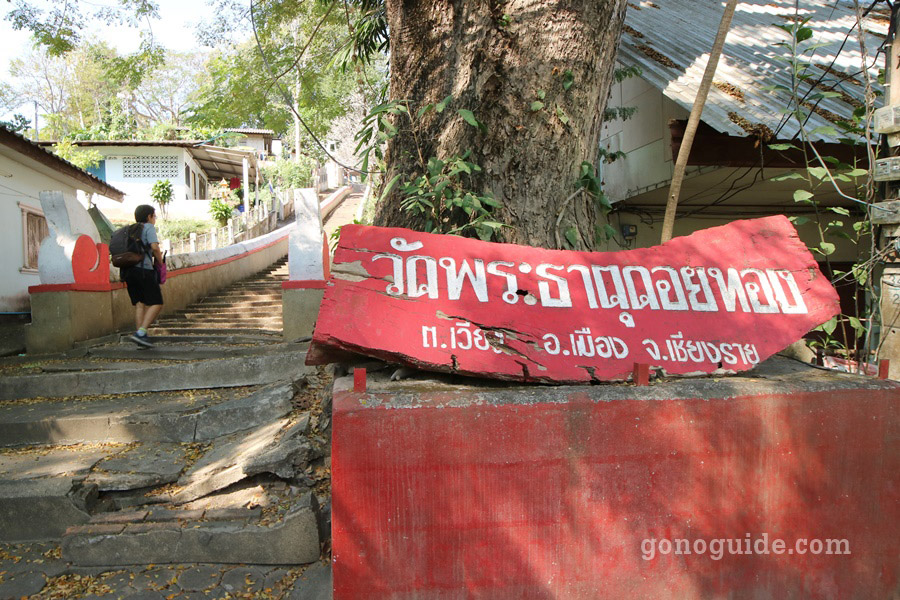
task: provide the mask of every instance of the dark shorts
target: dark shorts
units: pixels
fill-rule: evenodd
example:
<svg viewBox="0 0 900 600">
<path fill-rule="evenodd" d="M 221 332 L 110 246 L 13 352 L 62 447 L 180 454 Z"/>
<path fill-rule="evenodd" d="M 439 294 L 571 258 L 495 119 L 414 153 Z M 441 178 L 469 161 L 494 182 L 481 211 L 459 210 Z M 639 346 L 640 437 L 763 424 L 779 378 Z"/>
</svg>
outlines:
<svg viewBox="0 0 900 600">
<path fill-rule="evenodd" d="M 163 304 L 162 296 L 160 286 L 157 280 L 157 275 L 155 270 L 150 270 L 137 267 L 133 267 L 124 270 L 123 279 L 126 284 L 128 292 L 132 305 L 136 305 L 139 302 L 147 306 Z"/>
</svg>

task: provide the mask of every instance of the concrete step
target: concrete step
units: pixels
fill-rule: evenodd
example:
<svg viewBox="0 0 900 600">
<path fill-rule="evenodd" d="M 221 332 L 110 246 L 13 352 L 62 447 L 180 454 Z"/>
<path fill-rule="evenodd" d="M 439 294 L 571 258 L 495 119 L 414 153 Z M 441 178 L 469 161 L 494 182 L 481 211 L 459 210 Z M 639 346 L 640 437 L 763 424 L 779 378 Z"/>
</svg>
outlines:
<svg viewBox="0 0 900 600">
<path fill-rule="evenodd" d="M 54 398 L 178 390 L 185 390 L 267 384 L 281 380 L 296 380 L 312 372 L 312 368 L 305 366 L 305 351 L 297 350 L 273 356 L 271 355 L 207 360 L 164 366 L 156 366 L 106 372 L 59 373 L 0 377 L 0 398 L 8 400 L 42 397 Z M 249 329 L 237 331 L 226 329 L 183 328 L 187 332 L 197 334 L 219 333 L 224 334 L 254 332 L 258 334 L 261 330 Z M 273 337 L 281 333 L 273 331 Z"/>
<path fill-rule="evenodd" d="M 275 523 L 266 523 L 259 509 L 231 509 L 202 511 L 145 510 L 99 515 L 90 523 L 70 528 L 62 539 L 62 558 L 79 566 L 119 566 L 141 564 L 204 563 L 233 564 L 306 564 L 318 560 L 320 555 L 319 508 L 315 496 L 308 492 L 296 498 L 284 515 Z"/>
<path fill-rule="evenodd" d="M 275 281 L 267 280 L 265 281 L 243 281 L 228 288 L 232 290 L 239 289 L 260 290 L 274 290 L 281 291 L 281 281 Z"/>
<path fill-rule="evenodd" d="M 244 320 L 235 318 L 231 319 L 217 320 L 210 318 L 196 318 L 194 319 L 186 319 L 165 321 L 158 324 L 158 331 L 170 330 L 176 328 L 202 328 L 212 330 L 221 330 L 226 327 L 228 331 L 243 330 L 251 330 L 255 332 L 263 332 L 258 335 L 271 335 L 266 332 L 276 332 L 276 336 L 280 336 L 282 329 L 282 319 L 257 320 L 253 319 Z"/>
<path fill-rule="evenodd" d="M 307 463 L 319 455 L 306 437 L 310 432 L 310 414 L 305 412 L 261 425 L 251 430 L 217 438 L 206 453 L 185 471 L 177 481 L 177 489 L 170 498 L 176 504 L 184 504 L 226 488 L 244 479 L 264 473 L 274 474 L 284 479 L 289 479 L 295 476 L 300 465 Z"/>
<path fill-rule="evenodd" d="M 97 496 L 97 487 L 81 484 L 95 463 L 122 448 L 88 446 L 67 448 L 53 447 L 39 447 L 22 449 L 18 451 L 0 453 L 0 541 L 7 542 L 59 539 L 68 527 L 87 522 Z"/>
<path fill-rule="evenodd" d="M 157 336 L 203 335 L 252 335 L 261 337 L 268 336 L 279 341 L 282 334 L 282 329 L 250 327 L 210 327 L 201 325 L 193 326 L 187 322 L 183 325 L 173 325 L 165 327 L 154 327 L 152 331 L 154 340 L 157 340 Z"/>
<path fill-rule="evenodd" d="M 259 333 L 257 329 L 251 334 L 242 333 L 238 334 L 225 334 L 219 329 L 216 334 L 203 334 L 190 332 L 186 333 L 160 335 L 158 331 L 152 338 L 157 347 L 150 349 L 140 347 L 131 342 L 128 336 L 121 336 L 120 345 L 130 347 L 148 353 L 148 356 L 154 352 L 169 345 L 177 345 L 192 344 L 210 346 L 217 346 L 235 344 L 252 345 L 258 347 L 263 347 L 282 342 L 281 336 L 274 336 L 268 333 Z"/>
<path fill-rule="evenodd" d="M 145 361 L 135 361 L 96 359 L 91 360 L 61 359 L 35 360 L 33 357 L 29 362 L 23 363 L 18 369 L 14 366 L 7 367 L 4 371 L 5 376 L 45 373 L 96 371 L 114 371 L 141 368 L 147 365 Z M 156 358 L 153 360 L 162 360 Z"/>
<path fill-rule="evenodd" d="M 209 298 L 209 299 L 190 305 L 186 310 L 212 308 L 258 308 L 262 309 L 272 307 L 281 307 L 282 303 L 281 299 L 275 300 L 248 300 L 233 302 Z"/>
<path fill-rule="evenodd" d="M 24 403 L 6 403 L 0 406 L 0 446 L 16 446 L 51 444 L 161 442 L 191 443 L 208 441 L 218 437 L 253 428 L 281 418 L 290 412 L 294 391 L 290 381 L 259 387 L 240 387 L 217 390 L 199 390 L 114 396 L 75 402 L 35 401 Z"/>
<path fill-rule="evenodd" d="M 281 336 L 282 328 L 283 324 L 281 319 L 262 321 L 249 320 L 245 321 L 236 319 L 221 321 L 197 319 L 199 320 L 185 320 L 180 323 L 176 322 L 166 323 L 160 324 L 160 327 L 168 328 L 176 328 L 188 326 L 196 328 L 207 328 L 211 330 L 226 328 L 230 331 L 245 329 L 260 332 L 274 332 L 277 336 Z"/>
<path fill-rule="evenodd" d="M 227 313 L 216 311 L 208 311 L 204 312 L 187 312 L 177 315 L 168 316 L 158 321 L 156 326 L 162 327 L 170 325 L 181 325 L 188 323 L 240 323 L 244 326 L 255 323 L 264 324 L 275 322 L 280 326 L 282 318 L 281 314 L 271 315 L 261 311 L 257 314 L 239 311 Z"/>
<path fill-rule="evenodd" d="M 245 285 L 232 287 L 222 291 L 219 293 L 249 293 L 256 294 L 262 292 L 268 293 L 274 295 L 283 293 L 281 285 L 276 286 L 259 284 L 261 285 Z"/>
<path fill-rule="evenodd" d="M 267 292 L 261 293 L 227 292 L 229 293 L 220 293 L 207 297 L 209 302 L 223 302 L 234 303 L 244 301 L 266 301 L 272 303 L 281 303 L 282 299 L 281 292 L 275 293 Z"/>
<path fill-rule="evenodd" d="M 281 315 L 281 303 L 269 307 L 263 306 L 240 307 L 242 306 L 224 306 L 216 307 L 200 305 L 196 305 L 185 309 L 177 314 L 182 315 L 240 315 L 246 314 L 253 315 Z"/>
<path fill-rule="evenodd" d="M 87 356 L 110 359 L 120 359 L 132 361 L 151 361 L 155 360 L 174 361 L 188 361 L 245 356 L 270 355 L 287 351 L 300 349 L 298 345 L 282 343 L 263 344 L 247 347 L 243 344 L 235 346 L 206 344 L 200 345 L 188 343 L 166 343 L 150 350 L 138 347 L 129 341 L 118 344 L 91 348 L 87 350 Z"/>
<path fill-rule="evenodd" d="M 246 296 L 260 296 L 264 297 L 269 296 L 281 296 L 281 289 L 274 289 L 270 287 L 256 289 L 246 288 L 227 288 L 207 297 L 223 297 Z"/>
<path fill-rule="evenodd" d="M 212 303 L 224 303 L 230 306 L 243 306 L 247 303 L 255 303 L 262 302 L 268 306 L 280 306 L 282 303 L 282 298 L 280 294 L 276 295 L 260 295 L 254 294 L 252 295 L 237 294 L 233 295 L 218 295 L 208 297 L 208 301 L 202 303 L 198 303 L 192 306 L 206 306 Z"/>
</svg>

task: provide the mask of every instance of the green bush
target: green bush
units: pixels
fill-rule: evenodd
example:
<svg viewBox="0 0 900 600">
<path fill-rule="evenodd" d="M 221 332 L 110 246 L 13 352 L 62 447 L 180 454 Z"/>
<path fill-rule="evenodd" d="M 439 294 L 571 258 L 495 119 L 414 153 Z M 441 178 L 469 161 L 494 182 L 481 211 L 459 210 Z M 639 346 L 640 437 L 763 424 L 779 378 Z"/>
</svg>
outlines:
<svg viewBox="0 0 900 600">
<path fill-rule="evenodd" d="M 171 182 L 167 179 L 165 180 L 158 180 L 153 184 L 150 195 L 160 208 L 160 211 L 165 217 L 167 205 L 171 202 L 173 194 L 173 188 Z"/>
<path fill-rule="evenodd" d="M 216 198 L 211 201 L 209 210 L 212 217 L 218 224 L 220 226 L 225 226 L 232 215 L 233 207 L 229 204 L 218 198 Z"/>
<path fill-rule="evenodd" d="M 172 219 L 158 220 L 156 226 L 159 239 L 187 239 L 192 232 L 199 234 L 207 232 L 216 225 L 212 220 L 207 220 L 191 218 L 182 218 L 176 219 Z"/>
<path fill-rule="evenodd" d="M 268 165 L 264 168 L 263 172 L 266 179 L 271 182 L 273 186 L 279 189 L 284 189 L 305 188 L 312 187 L 312 171 L 315 165 L 314 161 L 311 158 L 301 155 L 300 162 L 295 162 L 290 160 L 280 159 L 276 160 L 274 164 Z"/>
</svg>

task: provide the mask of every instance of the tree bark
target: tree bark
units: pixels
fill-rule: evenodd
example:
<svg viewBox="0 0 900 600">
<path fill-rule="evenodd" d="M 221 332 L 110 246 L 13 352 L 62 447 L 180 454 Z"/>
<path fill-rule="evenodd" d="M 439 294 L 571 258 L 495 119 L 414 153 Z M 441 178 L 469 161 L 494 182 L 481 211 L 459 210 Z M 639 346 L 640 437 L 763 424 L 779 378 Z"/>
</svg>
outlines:
<svg viewBox="0 0 900 600">
<path fill-rule="evenodd" d="M 494 210 L 494 220 L 510 225 L 499 232 L 500 241 L 547 247 L 556 247 L 558 213 L 564 210 L 558 235 L 575 226 L 577 230 L 576 248 L 594 248 L 598 206 L 586 193 L 564 202 L 574 192 L 582 161 L 596 164 L 602 118 L 614 69 L 616 49 L 624 19 L 626 0 L 457 0 L 438 2 L 419 0 L 387 0 L 387 16 L 391 34 L 391 99 L 409 101 L 413 116 L 420 107 L 452 95 L 454 100 L 442 114 L 430 111 L 387 143 L 385 183 L 401 173 L 401 180 L 410 180 L 423 172 L 419 156 L 445 158 L 472 150 L 472 160 L 484 169 L 473 181 L 473 191 L 492 194 L 503 206 Z M 400 208 L 401 197 L 396 188 L 378 207 L 375 224 L 423 229 L 425 220 Z M 487 131 L 470 126 L 458 115 L 458 108 L 471 110 Z M 571 86 L 565 90 L 566 73 L 571 71 Z M 535 101 L 541 101 L 543 108 L 532 109 Z M 403 115 L 397 123 L 410 125 Z"/>
</svg>

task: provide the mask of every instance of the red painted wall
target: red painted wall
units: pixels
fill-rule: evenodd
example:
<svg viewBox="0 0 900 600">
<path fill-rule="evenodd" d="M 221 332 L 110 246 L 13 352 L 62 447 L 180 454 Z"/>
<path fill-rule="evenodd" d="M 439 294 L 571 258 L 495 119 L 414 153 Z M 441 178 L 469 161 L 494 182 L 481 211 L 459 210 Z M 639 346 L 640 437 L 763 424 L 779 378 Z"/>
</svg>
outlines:
<svg viewBox="0 0 900 600">
<path fill-rule="evenodd" d="M 886 384 L 880 388 L 704 399 L 598 401 L 591 387 L 568 393 L 563 403 L 525 403 L 515 390 L 495 393 L 496 403 L 449 407 L 447 402 L 470 403 L 470 393 L 419 394 L 415 408 L 390 407 L 391 395 L 338 392 L 334 398 L 333 479 L 333 547 L 335 598 L 446 599 L 755 598 L 890 598 L 897 593 L 900 570 L 900 389 Z M 642 560 L 643 538 L 758 538 L 764 533 L 792 544 L 799 538 L 848 539 L 851 555 L 726 555 L 717 561 L 706 555 L 668 555 Z"/>
</svg>

